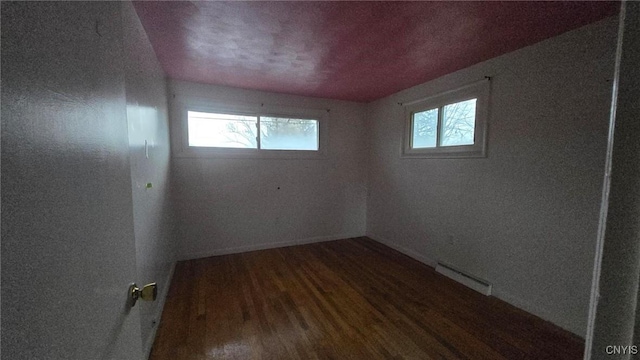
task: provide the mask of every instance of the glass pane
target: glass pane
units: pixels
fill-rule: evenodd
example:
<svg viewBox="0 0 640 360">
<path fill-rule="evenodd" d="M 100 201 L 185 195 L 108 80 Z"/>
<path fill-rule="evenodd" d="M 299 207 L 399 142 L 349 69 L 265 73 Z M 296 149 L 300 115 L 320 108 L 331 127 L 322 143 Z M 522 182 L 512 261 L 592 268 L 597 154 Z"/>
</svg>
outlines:
<svg viewBox="0 0 640 360">
<path fill-rule="evenodd" d="M 477 98 L 468 100 L 444 106 L 441 134 L 440 146 L 474 145 L 474 139 L 476 106 Z"/>
<path fill-rule="evenodd" d="M 413 114 L 412 131 L 412 141 L 411 148 L 431 148 L 436 147 L 437 124 L 438 120 L 438 108 L 419 112 Z"/>
<path fill-rule="evenodd" d="M 261 148 L 269 150 L 318 150 L 318 144 L 319 124 L 318 120 L 269 117 L 261 117 L 260 122 Z"/>
<path fill-rule="evenodd" d="M 247 148 L 257 149 L 257 116 L 251 116 L 211 113 L 188 111 L 188 136 L 189 146 L 204 147 Z"/>
</svg>

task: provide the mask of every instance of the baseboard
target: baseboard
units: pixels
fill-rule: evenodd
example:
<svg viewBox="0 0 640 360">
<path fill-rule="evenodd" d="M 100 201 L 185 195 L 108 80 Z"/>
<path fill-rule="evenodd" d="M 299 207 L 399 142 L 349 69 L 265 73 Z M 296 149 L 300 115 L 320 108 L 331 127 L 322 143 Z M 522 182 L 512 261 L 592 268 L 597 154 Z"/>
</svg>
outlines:
<svg viewBox="0 0 640 360">
<path fill-rule="evenodd" d="M 176 266 L 176 262 L 173 263 L 164 283 L 166 285 L 162 288 L 157 300 L 158 304 L 154 318 L 157 319 L 156 323 L 145 342 L 143 345 L 144 359 L 148 359 L 151 353 L 152 347 L 154 343 L 156 335 L 161 319 L 164 307 L 167 297 Z"/>
<path fill-rule="evenodd" d="M 188 260 L 223 255 L 240 253 L 268 249 L 299 245 L 322 242 L 339 240 L 365 236 L 361 233 L 356 234 L 344 234 L 325 236 L 320 236 L 288 241 L 271 243 L 266 243 L 242 246 L 219 249 L 215 249 L 208 251 L 197 252 L 179 255 L 179 260 Z"/>
<path fill-rule="evenodd" d="M 375 241 L 385 245 L 398 251 L 418 261 L 435 269 L 437 261 L 425 255 L 413 250 L 399 245 L 389 240 L 374 234 L 367 234 L 366 236 L 371 239 Z"/>
<path fill-rule="evenodd" d="M 564 321 L 562 316 L 555 314 L 542 307 L 525 301 L 518 297 L 514 296 L 493 284 L 491 295 L 531 314 L 551 323 L 583 339 L 584 339 L 586 329 L 579 329 L 571 325 L 569 321 Z M 365 236 L 371 239 L 396 250 L 435 269 L 437 261 L 425 255 L 397 244 L 385 238 L 370 233 Z"/>
<path fill-rule="evenodd" d="M 456 268 L 442 262 L 438 262 L 435 269 L 439 273 L 448 277 L 453 280 L 486 296 L 492 295 L 492 284 L 485 280 L 474 276 Z"/>
</svg>

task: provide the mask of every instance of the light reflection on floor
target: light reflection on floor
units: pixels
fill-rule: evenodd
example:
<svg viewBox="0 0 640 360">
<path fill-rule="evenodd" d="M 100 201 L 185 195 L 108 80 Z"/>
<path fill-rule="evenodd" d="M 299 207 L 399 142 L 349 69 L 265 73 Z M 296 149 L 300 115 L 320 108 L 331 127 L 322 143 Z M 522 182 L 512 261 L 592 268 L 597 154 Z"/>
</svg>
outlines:
<svg viewBox="0 0 640 360">
<path fill-rule="evenodd" d="M 234 342 L 230 342 L 220 346 L 213 348 L 209 349 L 206 354 L 208 358 L 217 359 L 223 359 L 228 357 L 237 358 L 250 358 L 251 348 L 246 341 L 238 341 Z"/>
</svg>

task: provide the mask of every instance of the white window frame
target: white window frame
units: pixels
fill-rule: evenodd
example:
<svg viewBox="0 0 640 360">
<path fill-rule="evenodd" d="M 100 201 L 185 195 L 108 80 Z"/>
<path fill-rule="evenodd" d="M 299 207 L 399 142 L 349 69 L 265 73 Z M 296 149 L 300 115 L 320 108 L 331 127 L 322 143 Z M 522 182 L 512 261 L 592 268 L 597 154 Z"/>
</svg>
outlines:
<svg viewBox="0 0 640 360">
<path fill-rule="evenodd" d="M 486 145 L 489 111 L 489 105 L 490 83 L 489 78 L 481 81 L 435 95 L 401 104 L 404 108 L 404 120 L 405 125 L 402 146 L 401 158 L 479 158 L 486 157 Z M 476 106 L 474 137 L 474 144 L 470 145 L 448 146 L 438 146 L 430 148 L 412 148 L 413 115 L 420 112 L 438 108 L 438 140 L 440 136 L 440 131 L 443 119 L 443 110 L 444 106 L 472 99 L 477 99 Z"/>
<path fill-rule="evenodd" d="M 277 105 L 223 102 L 206 99 L 191 99 L 178 98 L 173 100 L 172 113 L 172 140 L 173 156 L 178 157 L 217 158 L 252 158 L 293 159 L 325 159 L 328 151 L 328 132 L 329 110 L 325 109 L 300 108 Z M 188 138 L 188 111 L 242 115 L 261 117 L 274 117 L 318 120 L 318 150 L 279 150 L 236 148 L 206 147 L 190 146 Z M 258 135 L 260 130 L 258 126 Z"/>
</svg>

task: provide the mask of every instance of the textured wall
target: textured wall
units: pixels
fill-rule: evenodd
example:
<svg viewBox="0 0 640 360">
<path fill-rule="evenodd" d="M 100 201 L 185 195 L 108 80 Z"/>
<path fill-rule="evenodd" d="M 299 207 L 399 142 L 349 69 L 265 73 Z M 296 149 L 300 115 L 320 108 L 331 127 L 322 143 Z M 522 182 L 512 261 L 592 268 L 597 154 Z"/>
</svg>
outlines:
<svg viewBox="0 0 640 360">
<path fill-rule="evenodd" d="M 246 103 L 294 106 L 302 108 L 330 109 L 328 129 L 329 141 L 328 156 L 323 159 L 263 159 L 195 158 L 173 157 L 174 191 L 177 227 L 176 235 L 181 258 L 196 258 L 227 252 L 236 252 L 259 248 L 363 235 L 365 231 L 365 203 L 366 197 L 363 119 L 363 104 L 308 98 L 181 82 L 170 82 L 170 97 L 172 129 L 172 141 L 178 140 L 175 126 L 179 126 L 176 102 L 197 99 L 231 103 L 242 102 Z"/>
<path fill-rule="evenodd" d="M 370 160 L 367 234 L 373 238 L 390 244 L 428 263 L 441 260 L 493 283 L 496 296 L 581 335 L 585 333 L 605 156 L 616 37 L 616 18 L 611 18 L 451 74 L 370 104 L 368 117 Z M 400 159 L 404 117 L 402 107 L 397 104 L 445 91 L 487 77 L 493 76 L 488 136 L 488 157 L 481 159 Z"/>
<path fill-rule="evenodd" d="M 119 2 L 2 2 L 2 245 L 2 359 L 141 359 L 139 311 L 137 307 L 127 314 L 126 308 L 128 284 L 135 281 L 135 256 L 122 46 L 122 22 Z"/>
<path fill-rule="evenodd" d="M 164 75 L 131 2 L 123 2 L 123 37 L 129 146 L 130 150 L 134 229 L 135 233 L 137 276 L 136 281 L 139 286 L 152 282 L 157 282 L 159 289 L 159 300 L 154 302 L 140 302 L 142 340 L 145 351 L 151 348 L 156 324 L 160 319 L 163 301 L 163 297 L 169 286 L 169 278 L 174 260 L 173 220 L 171 215 L 169 174 L 170 166 L 169 132 L 166 87 Z M 146 189 L 146 183 L 152 183 L 152 188 Z M 148 147 L 145 152 L 145 141 Z"/>
</svg>

